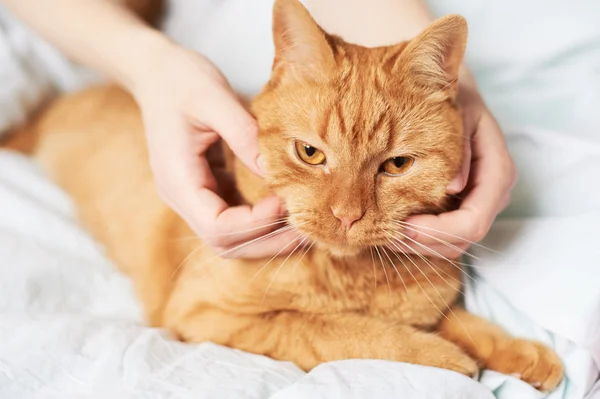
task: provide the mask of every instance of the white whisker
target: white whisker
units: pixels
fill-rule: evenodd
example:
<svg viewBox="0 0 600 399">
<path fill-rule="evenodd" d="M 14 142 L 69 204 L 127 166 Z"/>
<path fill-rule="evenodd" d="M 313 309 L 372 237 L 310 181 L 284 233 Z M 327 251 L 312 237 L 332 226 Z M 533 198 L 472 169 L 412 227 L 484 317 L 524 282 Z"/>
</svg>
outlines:
<svg viewBox="0 0 600 399">
<path fill-rule="evenodd" d="M 287 244 L 277 253 L 270 258 L 268 262 L 263 265 L 253 276 L 249 281 L 250 284 L 268 265 L 276 258 L 288 247 L 291 245 L 301 237 L 299 234 L 295 239 L 292 240 Z"/>
<path fill-rule="evenodd" d="M 391 287 L 386 269 L 378 247 L 375 247 L 375 249 L 377 253 L 381 263 L 387 283 L 388 287 L 390 303 L 391 305 L 392 299 L 391 301 L 392 296 L 391 291 Z"/>
<path fill-rule="evenodd" d="M 477 260 L 479 260 L 479 258 L 464 250 L 446 241 L 440 239 L 436 237 L 423 232 L 419 231 L 408 226 L 402 224 L 398 222 L 399 226 L 400 226 L 404 229 L 405 229 L 416 232 L 432 239 L 439 243 L 444 245 L 458 252 L 462 255 L 465 255 L 473 258 Z"/>
<path fill-rule="evenodd" d="M 373 250 L 373 247 L 369 247 L 372 261 L 374 278 L 374 290 L 378 289 L 377 288 L 377 277 L 376 268 Z"/>
<path fill-rule="evenodd" d="M 399 234 L 404 237 L 403 238 L 407 239 L 421 247 L 436 256 L 445 260 L 455 267 L 457 268 L 464 274 L 468 277 L 475 281 L 474 279 L 459 266 L 455 263 L 459 263 L 450 260 L 442 255 L 438 252 L 422 244 L 400 232 L 396 233 Z M 422 255 L 412 249 L 412 247 L 408 247 L 411 248 L 417 255 L 421 256 Z M 403 242 L 404 241 L 398 239 L 394 237 L 395 240 L 399 242 Z"/>
<path fill-rule="evenodd" d="M 395 222 L 405 225 L 414 227 L 419 229 L 423 229 L 435 232 L 449 236 L 466 242 L 470 244 L 491 252 L 501 255 L 501 253 L 495 250 L 475 242 L 471 241 L 459 236 L 446 232 L 427 227 L 414 224 L 404 221 L 400 221 L 396 220 Z M 421 231 L 417 231 L 420 233 L 426 235 L 426 234 Z"/>
<path fill-rule="evenodd" d="M 408 289 L 403 278 L 390 257 L 387 253 L 387 252 L 383 246 L 382 248 L 381 248 L 383 252 L 388 259 L 390 263 L 396 272 L 402 283 L 408 296 Z M 401 261 L 404 266 L 406 267 L 402 261 Z"/>
<path fill-rule="evenodd" d="M 406 269 L 411 275 L 415 281 L 421 289 L 427 298 L 438 311 L 442 316 L 449 320 L 447 316 L 433 301 L 429 296 L 420 283 L 409 268 L 405 266 Z M 435 286 L 431 281 L 426 274 L 422 272 L 422 271 L 415 262 L 410 259 L 411 261 L 419 271 L 423 275 L 438 294 L 444 303 L 446 303 L 446 306 L 449 310 L 449 307 Z M 392 240 L 388 240 L 389 242 L 393 244 Z M 400 259 L 397 253 L 396 256 Z"/>
<path fill-rule="evenodd" d="M 262 306 L 269 290 L 273 282 L 280 271 L 285 264 L 289 259 L 295 252 L 307 239 L 305 236 L 288 255 L 280 265 L 275 272 L 272 277 L 267 287 L 266 288 L 265 292 L 261 301 L 261 306 Z M 300 238 L 301 238 L 300 234 L 299 236 L 295 238 L 292 242 L 294 242 Z"/>
<path fill-rule="evenodd" d="M 443 269 L 439 269 L 435 265 L 426 258 L 421 256 L 421 259 L 449 286 L 458 292 L 464 295 L 464 293 L 460 289 L 453 286 L 439 273 Z M 403 252 L 401 248 L 397 244 L 405 245 L 410 251 L 414 251 L 412 247 L 402 241 L 396 240 L 398 242 L 389 241 L 398 251 Z M 463 285 L 461 281 L 454 278 L 454 277 L 448 276 L 450 277 L 461 285 Z M 414 262 L 410 256 L 408 256 L 409 260 L 414 263 Z M 389 234 L 394 240 L 396 238 L 390 234 Z"/>
</svg>

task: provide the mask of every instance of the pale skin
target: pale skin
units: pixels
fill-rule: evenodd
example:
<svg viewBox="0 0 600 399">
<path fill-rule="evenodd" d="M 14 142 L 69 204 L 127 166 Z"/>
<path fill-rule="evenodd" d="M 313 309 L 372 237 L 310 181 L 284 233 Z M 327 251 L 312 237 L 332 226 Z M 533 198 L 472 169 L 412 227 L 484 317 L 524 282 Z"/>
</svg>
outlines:
<svg viewBox="0 0 600 399">
<path fill-rule="evenodd" d="M 227 142 L 240 160 L 254 172 L 260 174 L 256 123 L 239 102 L 221 73 L 202 55 L 180 47 L 146 24 L 121 4 L 124 0 L 51 0 L 1 0 L 10 9 L 47 39 L 73 58 L 115 80 L 131 91 L 142 109 L 150 158 L 158 190 L 163 200 L 185 219 L 192 229 L 217 251 L 232 256 L 258 258 L 286 252 L 283 248 L 298 235 L 289 229 L 260 241 L 260 245 L 249 245 L 242 251 L 232 251 L 236 246 L 263 236 L 278 227 L 285 211 L 279 201 L 271 196 L 252 206 L 229 207 L 217 194 L 218 180 L 210 170 L 206 157 L 207 149 L 220 138 Z M 425 255 L 456 257 L 472 243 L 481 240 L 487 233 L 495 217 L 508 203 L 516 177 L 515 167 L 507 150 L 501 130 L 479 95 L 474 80 L 465 68 L 461 75 L 459 97 L 465 120 L 465 161 L 461 171 L 448 187 L 448 193 L 457 195 L 463 199 L 460 209 L 436 216 L 424 215 L 415 216 L 406 221 L 404 233 L 410 236 L 407 247 Z M 385 45 L 412 38 L 434 20 L 421 0 L 375 0 L 367 3 L 360 0 L 306 0 L 305 4 L 324 29 L 349 41 L 368 46 Z"/>
</svg>

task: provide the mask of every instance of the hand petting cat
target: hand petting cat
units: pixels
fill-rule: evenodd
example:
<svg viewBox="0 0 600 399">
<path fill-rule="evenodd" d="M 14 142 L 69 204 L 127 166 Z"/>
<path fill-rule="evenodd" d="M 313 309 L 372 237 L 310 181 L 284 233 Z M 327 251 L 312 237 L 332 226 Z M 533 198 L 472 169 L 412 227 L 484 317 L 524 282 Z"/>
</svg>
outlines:
<svg viewBox="0 0 600 399">
<path fill-rule="evenodd" d="M 507 148 L 502 131 L 480 96 L 473 78 L 464 70 L 460 77 L 458 102 L 462 109 L 465 139 L 464 159 L 462 169 L 448 187 L 448 193 L 461 199 L 460 207 L 456 210 L 438 215 L 422 215 L 414 216 L 405 221 L 405 234 L 409 236 L 407 242 L 416 252 L 430 256 L 434 255 L 449 258 L 456 258 L 468 248 L 472 243 L 480 241 L 488 232 L 497 215 L 507 206 L 510 200 L 510 193 L 516 181 L 517 176 L 516 169 Z"/>
<path fill-rule="evenodd" d="M 138 80 L 133 91 L 142 111 L 145 126 L 151 164 L 159 193 L 162 199 L 180 215 L 201 238 L 223 256 L 251 258 L 269 257 L 277 253 L 284 254 L 287 244 L 298 236 L 296 232 L 288 231 L 261 238 L 282 225 L 282 207 L 276 196 L 265 199 L 252 206 L 229 206 L 219 194 L 219 175 L 213 172 L 207 160 L 207 152 L 221 137 L 237 156 L 250 170 L 259 175 L 257 131 L 256 121 L 246 111 L 223 76 L 211 62 L 198 53 L 173 45 L 169 45 L 157 52 L 156 61 L 150 64 L 146 76 Z M 260 245 L 241 245 L 252 240 L 261 241 Z"/>
</svg>

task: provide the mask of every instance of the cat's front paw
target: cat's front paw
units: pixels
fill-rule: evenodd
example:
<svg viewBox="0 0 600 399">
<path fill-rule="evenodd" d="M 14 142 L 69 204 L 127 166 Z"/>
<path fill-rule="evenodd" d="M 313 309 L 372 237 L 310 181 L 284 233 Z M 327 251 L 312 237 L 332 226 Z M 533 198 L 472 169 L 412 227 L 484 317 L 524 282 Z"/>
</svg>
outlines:
<svg viewBox="0 0 600 399">
<path fill-rule="evenodd" d="M 478 373 L 479 369 L 476 361 L 462 351 L 458 347 L 456 350 L 448 348 L 448 350 L 439 355 L 437 359 L 433 361 L 433 366 L 454 371 L 469 377 L 475 377 Z"/>
<path fill-rule="evenodd" d="M 423 340 L 416 347 L 420 349 L 414 352 L 415 357 L 410 362 L 429 366 L 451 370 L 470 377 L 476 376 L 479 370 L 478 366 L 475 360 L 468 355 L 460 348 L 454 344 L 438 336 L 428 334 L 420 337 Z M 407 361 L 407 359 L 401 359 L 401 361 Z"/>
<path fill-rule="evenodd" d="M 549 348 L 537 342 L 519 339 L 512 339 L 505 345 L 501 345 L 494 350 L 493 354 L 489 358 L 487 368 L 506 374 L 510 374 L 527 382 L 536 388 L 542 391 L 550 391 L 557 387 L 563 377 L 563 366 L 559 357 Z"/>
</svg>

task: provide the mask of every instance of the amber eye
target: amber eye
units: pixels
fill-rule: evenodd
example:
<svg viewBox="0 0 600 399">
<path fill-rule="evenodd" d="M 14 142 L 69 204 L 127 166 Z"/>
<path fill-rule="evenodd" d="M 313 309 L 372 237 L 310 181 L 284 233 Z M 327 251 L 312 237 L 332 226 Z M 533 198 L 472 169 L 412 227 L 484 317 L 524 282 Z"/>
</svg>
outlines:
<svg viewBox="0 0 600 399">
<path fill-rule="evenodd" d="M 326 158 L 324 153 L 320 150 L 304 142 L 296 141 L 295 144 L 296 153 L 301 160 L 310 165 L 319 165 L 324 163 Z"/>
<path fill-rule="evenodd" d="M 408 171 L 411 168 L 415 161 L 414 158 L 407 156 L 401 156 L 392 158 L 383 163 L 381 167 L 381 171 L 389 175 L 396 176 L 401 175 Z"/>
</svg>

